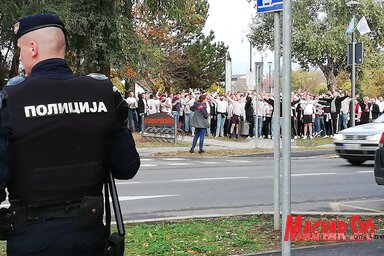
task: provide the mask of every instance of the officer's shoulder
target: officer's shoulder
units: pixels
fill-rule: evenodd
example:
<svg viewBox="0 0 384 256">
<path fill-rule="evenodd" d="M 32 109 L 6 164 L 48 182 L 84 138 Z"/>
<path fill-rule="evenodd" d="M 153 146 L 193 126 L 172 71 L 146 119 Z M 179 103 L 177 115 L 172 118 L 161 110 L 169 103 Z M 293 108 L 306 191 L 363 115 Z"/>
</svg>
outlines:
<svg viewBox="0 0 384 256">
<path fill-rule="evenodd" d="M 103 81 L 108 80 L 108 77 L 106 75 L 99 73 L 91 73 L 86 76 L 89 77 L 90 77 L 96 80 Z"/>
<path fill-rule="evenodd" d="M 90 77 L 96 80 L 103 81 L 107 80 L 111 82 L 112 85 L 113 85 L 111 81 L 110 81 L 106 75 L 99 73 L 91 73 L 86 76 L 89 77 Z M 111 87 L 113 88 L 113 92 L 117 94 L 117 93 L 120 94 L 120 92 L 118 88 L 114 86 Z"/>
<path fill-rule="evenodd" d="M 22 76 L 18 75 L 20 76 L 16 76 L 8 80 L 7 84 L 5 85 L 8 86 L 15 86 L 20 84 L 25 81 L 26 77 Z"/>
</svg>

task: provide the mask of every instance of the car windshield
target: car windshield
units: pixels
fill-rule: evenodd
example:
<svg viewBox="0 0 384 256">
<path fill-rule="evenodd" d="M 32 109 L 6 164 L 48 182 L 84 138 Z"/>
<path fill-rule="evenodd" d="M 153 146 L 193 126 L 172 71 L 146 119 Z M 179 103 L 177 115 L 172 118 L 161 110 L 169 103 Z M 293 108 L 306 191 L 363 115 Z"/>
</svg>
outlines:
<svg viewBox="0 0 384 256">
<path fill-rule="evenodd" d="M 384 123 L 384 114 L 382 115 L 375 120 L 374 123 Z"/>
</svg>

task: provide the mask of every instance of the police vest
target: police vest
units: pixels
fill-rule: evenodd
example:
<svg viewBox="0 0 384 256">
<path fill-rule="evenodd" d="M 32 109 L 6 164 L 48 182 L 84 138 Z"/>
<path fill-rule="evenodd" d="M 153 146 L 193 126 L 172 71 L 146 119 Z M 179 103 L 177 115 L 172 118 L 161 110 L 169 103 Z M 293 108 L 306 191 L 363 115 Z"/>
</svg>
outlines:
<svg viewBox="0 0 384 256">
<path fill-rule="evenodd" d="M 8 93 L 5 106 L 9 115 L 8 125 L 12 132 L 11 146 L 12 158 L 10 169 L 12 178 L 8 186 L 9 198 L 21 200 L 27 204 L 38 205 L 46 205 L 81 199 L 82 195 L 100 196 L 105 175 L 102 163 L 104 146 L 106 142 L 106 138 L 115 125 L 114 96 L 112 83 L 108 80 L 99 80 L 89 77 L 78 77 L 62 80 L 29 77 L 17 85 L 7 86 L 3 89 Z"/>
</svg>

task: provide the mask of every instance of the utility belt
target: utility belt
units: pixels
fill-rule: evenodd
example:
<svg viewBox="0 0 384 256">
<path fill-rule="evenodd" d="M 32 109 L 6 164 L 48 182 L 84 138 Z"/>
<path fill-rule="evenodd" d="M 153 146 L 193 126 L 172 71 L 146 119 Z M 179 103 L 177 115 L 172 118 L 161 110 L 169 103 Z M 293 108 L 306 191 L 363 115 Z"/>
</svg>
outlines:
<svg viewBox="0 0 384 256">
<path fill-rule="evenodd" d="M 69 218 L 78 218 L 78 224 L 81 228 L 85 228 L 93 226 L 98 222 L 102 221 L 104 211 L 103 196 L 97 197 L 85 196 L 80 200 L 67 202 L 60 205 L 50 206 L 46 206 L 28 205 L 19 200 L 10 200 L 11 207 L 7 208 L 0 208 L 0 240 L 7 240 L 9 234 L 14 234 L 23 233 L 28 225 L 40 223 L 51 220 Z"/>
</svg>

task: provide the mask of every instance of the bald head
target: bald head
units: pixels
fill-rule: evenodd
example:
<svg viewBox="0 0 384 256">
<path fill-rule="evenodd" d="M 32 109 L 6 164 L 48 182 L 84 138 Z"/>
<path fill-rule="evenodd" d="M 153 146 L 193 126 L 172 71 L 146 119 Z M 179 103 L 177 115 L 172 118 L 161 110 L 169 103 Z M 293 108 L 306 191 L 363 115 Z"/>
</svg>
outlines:
<svg viewBox="0 0 384 256">
<path fill-rule="evenodd" d="M 65 54 L 65 48 L 66 44 L 65 37 L 63 32 L 60 28 L 54 27 L 48 27 L 35 30 L 30 32 L 20 37 L 17 44 L 20 49 L 20 59 L 28 76 L 34 65 L 41 61 L 51 58 L 64 58 Z"/>
</svg>

